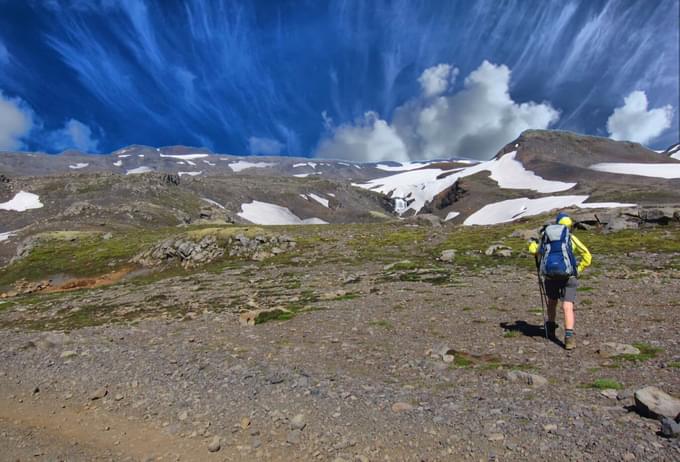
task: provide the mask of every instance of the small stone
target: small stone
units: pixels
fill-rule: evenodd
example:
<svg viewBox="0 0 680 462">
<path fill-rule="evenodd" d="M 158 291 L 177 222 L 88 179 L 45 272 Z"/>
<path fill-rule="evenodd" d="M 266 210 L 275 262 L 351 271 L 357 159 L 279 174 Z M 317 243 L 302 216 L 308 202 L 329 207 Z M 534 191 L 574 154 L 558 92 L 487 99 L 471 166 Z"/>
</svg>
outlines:
<svg viewBox="0 0 680 462">
<path fill-rule="evenodd" d="M 544 431 L 547 432 L 555 432 L 557 429 L 558 428 L 556 424 L 547 424 L 543 426 Z"/>
<path fill-rule="evenodd" d="M 70 350 L 66 350 L 68 351 L 63 351 L 60 356 L 60 358 L 64 359 L 68 359 L 77 356 L 77 352 Z"/>
<path fill-rule="evenodd" d="M 661 424 L 661 435 L 668 438 L 675 438 L 680 437 L 680 423 L 679 423 L 672 419 L 667 417 L 663 417 Z"/>
<path fill-rule="evenodd" d="M 187 420 L 188 416 L 188 412 L 187 411 L 183 411 L 178 415 L 178 419 L 181 421 L 183 421 Z"/>
<path fill-rule="evenodd" d="M 440 261 L 449 263 L 454 261 L 456 254 L 456 250 L 454 249 L 449 249 L 442 251 L 442 252 L 439 258 Z"/>
<path fill-rule="evenodd" d="M 305 428 L 306 424 L 305 420 L 304 415 L 300 414 L 298 414 L 290 421 L 290 425 L 291 429 L 296 430 L 302 430 Z"/>
<path fill-rule="evenodd" d="M 605 389 L 600 391 L 600 394 L 608 399 L 617 400 L 619 395 L 617 391 L 614 389 Z"/>
<path fill-rule="evenodd" d="M 636 391 L 634 395 L 637 410 L 643 415 L 655 418 L 667 417 L 673 420 L 680 412 L 680 399 L 675 398 L 667 394 L 655 386 L 650 386 Z"/>
<path fill-rule="evenodd" d="M 103 398 L 108 394 L 108 390 L 104 387 L 100 387 L 90 394 L 90 400 L 97 400 Z"/>
<path fill-rule="evenodd" d="M 487 436 L 488 440 L 494 442 L 503 441 L 505 438 L 504 434 L 500 433 L 492 433 Z"/>
<path fill-rule="evenodd" d="M 632 453 L 628 452 L 623 455 L 623 461 L 628 462 L 634 461 L 636 458 L 636 456 Z"/>
<path fill-rule="evenodd" d="M 539 375 L 526 372 L 513 370 L 507 373 L 507 378 L 511 381 L 515 382 L 518 381 L 526 383 L 528 385 L 536 387 L 544 386 L 548 383 L 547 379 Z"/>
<path fill-rule="evenodd" d="M 40 392 L 40 390 L 39 386 L 35 386 L 32 391 L 33 394 L 36 394 Z"/>
<path fill-rule="evenodd" d="M 249 417 L 242 417 L 240 421 L 240 425 L 241 429 L 245 430 L 246 429 L 251 425 L 251 421 Z"/>
<path fill-rule="evenodd" d="M 287 443 L 296 445 L 300 443 L 301 434 L 301 430 L 292 430 L 288 433 L 286 441 Z"/>
<path fill-rule="evenodd" d="M 601 356 L 607 358 L 622 355 L 640 355 L 640 350 L 632 345 L 619 343 L 615 342 L 607 342 L 602 344 L 597 352 Z"/>
<path fill-rule="evenodd" d="M 115 401 L 120 401 L 124 399 L 124 395 L 123 395 L 119 393 L 117 393 L 114 397 Z"/>
<path fill-rule="evenodd" d="M 391 407 L 392 411 L 396 413 L 405 412 L 407 412 L 413 409 L 413 407 L 411 404 L 403 402 L 395 402 Z"/>
<path fill-rule="evenodd" d="M 221 441 L 219 437 L 220 436 L 214 436 L 211 440 L 207 447 L 208 451 L 214 453 L 214 452 L 218 452 L 221 448 Z"/>
<path fill-rule="evenodd" d="M 443 361 L 446 363 L 451 363 L 454 361 L 455 357 L 455 356 L 450 354 L 446 354 L 442 356 Z"/>
</svg>

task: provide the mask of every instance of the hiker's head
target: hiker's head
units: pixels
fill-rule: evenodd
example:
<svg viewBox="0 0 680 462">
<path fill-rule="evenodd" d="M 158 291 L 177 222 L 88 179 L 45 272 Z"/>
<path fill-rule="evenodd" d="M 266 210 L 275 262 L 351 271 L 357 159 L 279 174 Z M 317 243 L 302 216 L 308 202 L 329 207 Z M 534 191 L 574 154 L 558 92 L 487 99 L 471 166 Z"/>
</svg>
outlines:
<svg viewBox="0 0 680 462">
<path fill-rule="evenodd" d="M 566 213 L 562 213 L 562 212 L 557 215 L 556 219 L 556 223 L 562 225 L 566 226 L 571 229 L 573 225 L 573 221 Z"/>
</svg>

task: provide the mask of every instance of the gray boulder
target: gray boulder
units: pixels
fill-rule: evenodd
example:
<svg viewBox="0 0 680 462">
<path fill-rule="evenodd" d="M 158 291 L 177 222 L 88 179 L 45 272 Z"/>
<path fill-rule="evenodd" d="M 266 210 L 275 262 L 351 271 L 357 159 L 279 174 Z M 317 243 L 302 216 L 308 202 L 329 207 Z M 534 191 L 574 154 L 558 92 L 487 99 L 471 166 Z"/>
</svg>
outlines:
<svg viewBox="0 0 680 462">
<path fill-rule="evenodd" d="M 675 419 L 680 413 L 680 399 L 671 396 L 654 386 L 650 386 L 636 391 L 634 396 L 636 408 L 640 414 L 649 417 L 659 419 L 666 417 L 670 419 Z"/>
</svg>

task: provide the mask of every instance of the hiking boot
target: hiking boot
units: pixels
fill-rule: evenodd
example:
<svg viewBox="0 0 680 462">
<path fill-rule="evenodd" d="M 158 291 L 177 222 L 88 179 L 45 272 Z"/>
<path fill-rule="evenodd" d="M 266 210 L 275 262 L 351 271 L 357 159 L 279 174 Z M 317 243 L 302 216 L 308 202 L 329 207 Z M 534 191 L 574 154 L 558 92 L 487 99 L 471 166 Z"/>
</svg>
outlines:
<svg viewBox="0 0 680 462">
<path fill-rule="evenodd" d="M 547 323 L 546 321 L 546 328 L 547 338 L 552 341 L 557 341 L 556 332 L 558 326 L 557 323 L 548 321 Z"/>
<path fill-rule="evenodd" d="M 571 350 L 575 349 L 576 345 L 575 337 L 576 336 L 573 335 L 569 336 L 565 336 L 564 344 L 566 350 Z"/>
</svg>

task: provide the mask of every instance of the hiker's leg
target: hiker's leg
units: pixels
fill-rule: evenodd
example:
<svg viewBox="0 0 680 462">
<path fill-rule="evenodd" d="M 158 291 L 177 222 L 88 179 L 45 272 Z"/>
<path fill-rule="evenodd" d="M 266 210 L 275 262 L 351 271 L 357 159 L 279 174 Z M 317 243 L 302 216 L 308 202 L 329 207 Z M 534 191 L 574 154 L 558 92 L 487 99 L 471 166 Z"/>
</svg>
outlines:
<svg viewBox="0 0 680 462">
<path fill-rule="evenodd" d="M 565 329 L 572 330 L 574 329 L 575 322 L 574 307 L 574 303 L 569 301 L 563 301 L 563 307 L 565 323 Z"/>
<path fill-rule="evenodd" d="M 556 309 L 558 301 L 557 299 L 548 299 L 547 304 L 547 314 L 548 322 L 555 323 L 556 317 Z"/>
</svg>

